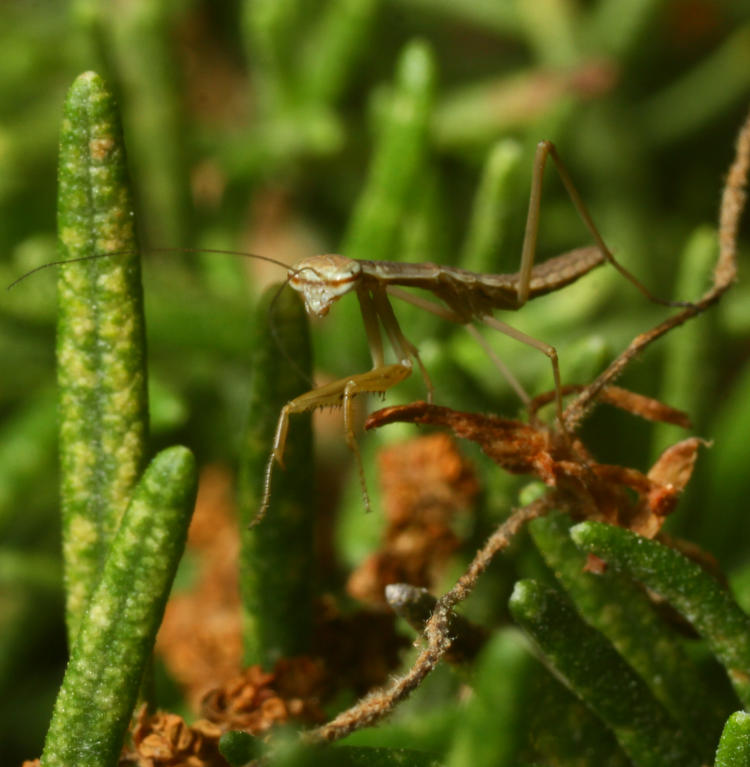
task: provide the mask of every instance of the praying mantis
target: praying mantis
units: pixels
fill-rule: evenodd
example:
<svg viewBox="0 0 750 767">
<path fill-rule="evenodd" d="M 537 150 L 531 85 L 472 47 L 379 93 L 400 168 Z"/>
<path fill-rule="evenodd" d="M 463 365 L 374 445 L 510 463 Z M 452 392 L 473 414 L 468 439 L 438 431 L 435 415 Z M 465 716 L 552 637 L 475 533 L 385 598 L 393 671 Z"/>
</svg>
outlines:
<svg viewBox="0 0 750 767">
<path fill-rule="evenodd" d="M 265 469 L 262 504 L 252 524 L 260 522 L 270 505 L 272 476 L 275 462 L 282 466 L 290 415 L 329 406 L 342 405 L 346 440 L 357 461 L 365 504 L 369 508 L 361 456 L 353 429 L 353 399 L 360 394 L 386 391 L 410 376 L 414 360 L 418 364 L 427 389 L 428 402 L 432 400 L 433 387 L 416 347 L 404 337 L 388 297 L 399 298 L 445 319 L 465 326 L 482 346 L 527 406 L 532 400 L 471 323 L 479 322 L 540 351 L 551 360 L 554 383 L 556 414 L 562 433 L 566 433 L 562 417 L 562 389 L 557 352 L 554 347 L 495 318 L 492 313 L 496 310 L 516 311 L 530 299 L 561 289 L 606 261 L 610 263 L 652 301 L 667 305 L 683 305 L 658 298 L 616 261 L 604 242 L 553 143 L 542 140 L 537 146 L 533 165 L 531 189 L 519 270 L 517 274 L 479 274 L 458 268 L 427 263 L 357 260 L 338 255 L 320 255 L 303 259 L 288 270 L 289 287 L 301 293 L 308 315 L 325 318 L 334 303 L 347 293 L 354 292 L 357 296 L 373 364 L 372 370 L 350 375 L 311 390 L 286 403 L 280 412 L 271 452 Z M 543 175 L 548 158 L 551 158 L 580 217 L 594 240 L 596 245 L 573 250 L 534 266 L 539 221 Z M 386 365 L 381 327 L 396 357 L 396 362 Z M 401 288 L 419 288 L 432 294 L 440 303 L 406 292 Z"/>
<path fill-rule="evenodd" d="M 369 371 L 353 374 L 305 392 L 285 404 L 279 414 L 272 447 L 264 472 L 262 501 L 251 527 L 261 522 L 270 505 L 273 468 L 277 462 L 282 468 L 290 416 L 328 406 L 342 406 L 346 441 L 357 461 L 365 506 L 369 508 L 361 456 L 354 433 L 353 399 L 363 393 L 384 393 L 411 375 L 414 360 L 419 367 L 431 402 L 433 386 L 416 348 L 404 335 L 388 298 L 398 298 L 454 323 L 464 325 L 482 347 L 528 408 L 532 401 L 514 375 L 497 356 L 472 323 L 479 322 L 545 354 L 551 360 L 556 416 L 564 438 L 567 434 L 562 415 L 562 387 L 557 352 L 553 346 L 531 336 L 492 316 L 494 311 L 518 311 L 529 300 L 563 288 L 607 261 L 653 302 L 669 306 L 686 306 L 690 304 L 659 299 L 617 261 L 605 244 L 552 141 L 540 141 L 533 161 L 531 188 L 519 269 L 516 274 L 480 274 L 459 268 L 428 263 L 358 260 L 339 255 L 319 255 L 304 259 L 288 269 L 288 284 L 302 295 L 308 315 L 325 318 L 334 303 L 350 291 L 357 295 L 373 365 Z M 534 265 L 540 213 L 543 173 L 550 157 L 578 213 L 594 241 L 594 245 L 576 249 Z M 52 262 L 32 270 L 11 284 L 10 288 L 39 269 L 50 266 L 123 254 L 114 252 Z M 381 327 L 397 359 L 386 365 Z M 431 293 L 438 301 L 411 294 L 401 288 L 416 288 Z M 250 256 L 284 266 L 281 262 L 267 256 Z"/>
</svg>

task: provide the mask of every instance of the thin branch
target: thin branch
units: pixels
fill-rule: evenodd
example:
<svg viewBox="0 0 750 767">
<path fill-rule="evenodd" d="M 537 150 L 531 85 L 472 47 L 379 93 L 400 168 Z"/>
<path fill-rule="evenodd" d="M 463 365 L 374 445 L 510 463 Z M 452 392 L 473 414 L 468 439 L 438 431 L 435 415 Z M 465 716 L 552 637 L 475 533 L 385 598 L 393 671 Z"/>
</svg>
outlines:
<svg viewBox="0 0 750 767">
<path fill-rule="evenodd" d="M 528 522 L 547 513 L 551 503 L 549 498 L 545 496 L 516 511 L 498 527 L 475 556 L 469 567 L 452 588 L 438 600 L 431 617 L 425 627 L 424 635 L 428 645 L 419 655 L 410 670 L 403 676 L 395 680 L 388 689 L 374 691 L 324 725 L 304 733 L 303 738 L 308 742 L 316 743 L 336 741 L 364 727 L 371 726 L 390 714 L 396 705 L 408 697 L 435 667 L 451 646 L 452 639 L 449 633 L 451 609 L 468 596 L 496 554 L 506 548 L 520 529 Z"/>
</svg>

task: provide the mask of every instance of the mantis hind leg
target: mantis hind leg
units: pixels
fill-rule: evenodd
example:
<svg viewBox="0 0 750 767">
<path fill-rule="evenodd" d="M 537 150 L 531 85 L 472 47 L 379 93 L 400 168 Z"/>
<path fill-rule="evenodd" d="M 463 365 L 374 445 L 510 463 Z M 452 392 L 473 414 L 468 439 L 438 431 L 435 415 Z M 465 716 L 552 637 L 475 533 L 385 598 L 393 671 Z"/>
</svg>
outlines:
<svg viewBox="0 0 750 767">
<path fill-rule="evenodd" d="M 690 306 L 690 302 L 673 301 L 662 299 L 656 296 L 630 272 L 616 260 L 606 245 L 591 216 L 566 167 L 552 142 L 547 140 L 538 143 L 533 164 L 531 190 L 522 250 L 517 291 L 518 309 L 527 301 L 536 251 L 537 237 L 539 224 L 543 176 L 547 160 L 551 157 L 563 184 L 582 221 L 605 259 L 649 300 L 660 305 L 679 307 Z"/>
<path fill-rule="evenodd" d="M 474 325 L 468 324 L 464 326 L 469 333 L 483 349 L 492 362 L 516 393 L 519 398 L 528 409 L 533 400 L 510 369 L 496 353 Z"/>
</svg>

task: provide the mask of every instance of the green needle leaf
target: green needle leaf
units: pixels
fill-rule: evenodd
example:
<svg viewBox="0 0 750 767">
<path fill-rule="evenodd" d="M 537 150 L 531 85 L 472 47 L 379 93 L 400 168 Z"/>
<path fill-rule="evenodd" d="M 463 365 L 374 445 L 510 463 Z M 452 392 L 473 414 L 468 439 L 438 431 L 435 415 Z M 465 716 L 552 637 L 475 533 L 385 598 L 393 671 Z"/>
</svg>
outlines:
<svg viewBox="0 0 750 767">
<path fill-rule="evenodd" d="M 113 541 L 99 582 L 81 622 L 79 631 L 55 706 L 42 757 L 44 767 L 103 767 L 117 764 L 123 738 L 138 692 L 186 537 L 195 499 L 196 483 L 195 460 L 185 447 L 172 447 L 161 452 L 152 461 L 137 486 L 132 500 Z"/>
<path fill-rule="evenodd" d="M 58 282 L 59 313 L 57 345 L 62 503 L 68 634 L 71 645 L 108 550 L 109 542 L 126 508 L 143 464 L 148 428 L 144 328 L 139 257 L 135 254 L 81 261 L 60 268 Z M 106 252 L 135 251 L 133 204 L 127 173 L 124 147 L 116 106 L 101 77 L 89 71 L 76 80 L 67 96 L 60 140 L 58 219 L 60 259 L 87 258 Z"/>
<path fill-rule="evenodd" d="M 653 696 L 647 686 L 601 634 L 583 622 L 569 603 L 558 593 L 531 580 L 522 580 L 516 584 L 509 603 L 513 617 L 535 642 L 553 672 L 591 708 L 613 731 L 618 742 L 634 763 L 642 767 L 655 767 L 699 765 L 701 760 L 690 749 L 685 735 Z"/>
<path fill-rule="evenodd" d="M 387 112 L 379 131 L 379 137 L 370 168 L 367 182 L 356 204 L 344 241 L 343 251 L 348 258 L 392 259 L 397 231 L 410 198 L 422 173 L 428 145 L 428 127 L 432 109 L 435 78 L 435 64 L 431 48 L 421 40 L 409 44 L 402 53 L 397 67 L 396 82 Z"/>
<path fill-rule="evenodd" d="M 731 715 L 727 721 L 716 753 L 714 767 L 750 767 L 750 714 L 744 711 L 738 711 Z"/>
<path fill-rule="evenodd" d="M 463 246 L 460 263 L 463 268 L 480 273 L 496 273 L 504 271 L 515 271 L 517 264 L 501 263 L 502 246 L 506 240 L 511 214 L 517 210 L 516 204 L 519 188 L 519 175 L 523 154 L 521 144 L 514 139 L 502 139 L 493 146 L 487 157 L 473 202 L 470 222 Z"/>
<path fill-rule="evenodd" d="M 569 535 L 571 519 L 564 514 L 553 514 L 530 522 L 529 531 L 548 565 L 568 593 L 584 620 L 603 634 L 641 677 L 675 720 L 695 739 L 699 739 L 706 761 L 711 756 L 726 713 L 717 711 L 696 666 L 683 649 L 676 635 L 654 610 L 650 601 L 641 588 L 619 573 L 608 570 L 601 575 L 585 572 L 586 556 L 577 549 Z"/>
<path fill-rule="evenodd" d="M 270 668 L 278 658 L 308 651 L 312 622 L 313 536 L 316 506 L 313 479 L 312 437 L 309 414 L 292 414 L 284 455 L 284 469 L 274 465 L 270 506 L 264 519 L 252 529 L 247 529 L 261 506 L 265 468 L 273 444 L 277 421 L 282 408 L 287 402 L 310 388 L 311 355 L 306 315 L 298 295 L 287 287 L 280 293 L 276 284 L 264 294 L 256 310 L 252 386 L 239 475 L 240 514 L 242 527 L 240 589 L 243 603 L 245 656 L 246 664 L 260 663 Z"/>
<path fill-rule="evenodd" d="M 640 537 L 629 531 L 600 523 L 584 522 L 571 528 L 571 536 L 578 547 L 603 559 L 615 567 L 628 572 L 665 599 L 686 618 L 707 641 L 712 651 L 726 668 L 734 690 L 744 705 L 750 705 L 750 619 L 736 603 L 730 593 L 696 563 L 673 549 Z"/>
</svg>

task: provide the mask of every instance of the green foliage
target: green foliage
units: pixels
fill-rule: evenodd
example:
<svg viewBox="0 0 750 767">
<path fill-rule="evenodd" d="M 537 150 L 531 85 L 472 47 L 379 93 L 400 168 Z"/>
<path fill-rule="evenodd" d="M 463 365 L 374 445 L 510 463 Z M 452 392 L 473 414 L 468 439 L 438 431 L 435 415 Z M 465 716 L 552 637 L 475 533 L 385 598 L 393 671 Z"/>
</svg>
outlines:
<svg viewBox="0 0 750 767">
<path fill-rule="evenodd" d="M 69 644 L 73 646 L 81 617 L 97 581 L 99 571 L 143 465 L 148 431 L 144 330 L 139 259 L 135 247 L 132 195 L 128 184 L 125 153 L 114 99 L 97 75 L 89 72 L 77 78 L 67 98 L 60 140 L 58 235 L 61 260 L 86 259 L 104 251 L 131 251 L 120 258 L 79 261 L 59 269 L 58 288 L 59 309 L 57 335 L 59 434 L 61 465 L 61 498 Z"/>
<path fill-rule="evenodd" d="M 554 140 L 606 241 L 621 261 L 659 296 L 691 299 L 703 289 L 714 259 L 716 202 L 750 89 L 748 2 L 698 3 L 704 23 L 691 27 L 687 4 L 630 0 L 517 2 L 421 0 L 248 0 L 233 5 L 138 1 L 116 8 L 97 0 L 34 4 L 13 0 L 0 6 L 3 49 L 0 71 L 0 272 L 6 284 L 47 261 L 136 248 L 136 229 L 148 245 L 253 249 L 282 261 L 333 250 L 355 257 L 445 262 L 484 272 L 516 271 L 534 147 L 541 138 Z M 45 747 L 45 763 L 114 764 L 182 546 L 193 490 L 193 459 L 181 448 L 159 449 L 179 442 L 190 446 L 200 464 L 231 465 L 240 486 L 245 657 L 265 663 L 308 646 L 316 595 L 326 592 L 344 604 L 344 567 L 376 542 L 383 508 L 366 517 L 339 419 L 321 426 L 315 475 L 306 416 L 291 416 L 286 472 L 275 467 L 273 504 L 261 528 L 245 531 L 258 502 L 278 409 L 307 386 L 296 374 L 311 367 L 297 299 L 261 291 L 282 274 L 223 256 L 143 255 L 145 323 L 141 303 L 141 260 L 134 255 L 71 264 L 58 272 L 60 307 L 55 310 L 52 270 L 39 273 L 7 293 L 0 305 L 0 534 L 0 762 L 12 764 L 41 752 L 66 654 L 62 599 L 72 653 Z M 495 635 L 460 680 L 439 670 L 384 724 L 322 751 L 281 739 L 270 752 L 274 763 L 501 765 L 747 764 L 748 619 L 722 585 L 670 549 L 616 530 L 555 516 L 539 521 L 483 579 L 466 611 Z M 747 290 L 742 281 L 717 308 L 654 345 L 620 383 L 690 412 L 697 433 L 715 443 L 702 455 L 669 531 L 708 549 L 740 588 L 749 546 L 744 531 L 748 423 Z M 666 315 L 605 266 L 576 284 L 501 318 L 558 348 L 564 382 L 589 381 L 620 348 Z M 521 410 L 513 393 L 466 332 L 408 306 L 396 308 L 403 329 L 422 354 L 440 404 L 515 417 Z M 596 459 L 646 471 L 655 453 L 682 435 L 600 407 L 581 433 Z M 367 369 L 366 336 L 352 300 L 344 299 L 312 333 L 316 377 L 337 378 Z M 453 566 L 455 572 L 517 501 L 521 482 L 477 456 L 483 498 Z M 559 182 L 548 172 L 541 215 L 540 258 L 589 242 Z M 532 394 L 551 388 L 549 362 L 536 351 L 488 333 L 491 346 Z M 390 429 L 360 437 L 370 495 L 377 500 L 376 447 L 413 431 Z M 54 336 L 57 325 L 60 477 L 55 477 Z M 225 737 L 222 747 L 232 764 L 256 756 L 254 746 Z M 56 140 L 62 116 L 59 180 L 59 254 L 54 251 Z M 611 563 L 603 576 L 582 572 L 583 549 Z M 425 397 L 417 375 L 393 393 L 394 402 Z M 117 95 L 129 154 L 127 166 L 115 102 L 93 70 L 101 73 Z M 506 622 L 509 610 L 535 643 L 534 652 Z M 658 593 L 671 607 L 656 611 L 641 585 Z M 149 435 L 145 338 L 153 396 Z M 685 616 L 702 639 L 677 622 L 674 610 Z"/>
<path fill-rule="evenodd" d="M 313 480 L 312 461 L 312 437 L 309 416 L 298 415 L 284 451 L 284 467 L 273 466 L 271 505 L 260 525 L 255 522 L 263 497 L 266 468 L 280 410 L 287 402 L 308 389 L 311 369 L 309 335 L 303 306 L 298 296 L 289 289 L 275 284 L 268 289 L 256 308 L 253 368 L 249 407 L 240 464 L 238 495 L 241 525 L 240 584 L 243 603 L 243 635 L 246 665 L 258 663 L 270 669 L 279 658 L 302 654 L 309 651 L 312 628 L 314 521 L 309 502 Z M 281 344 L 286 354 L 279 354 L 277 343 Z"/>
<path fill-rule="evenodd" d="M 750 618 L 736 603 L 729 592 L 724 588 L 698 564 L 671 548 L 639 538 L 631 532 L 588 521 L 577 526 L 571 532 L 574 542 L 586 552 L 595 554 L 619 569 L 625 570 L 669 602 L 704 636 L 716 657 L 724 665 L 738 697 L 747 706 L 750 701 Z"/>
<path fill-rule="evenodd" d="M 517 582 L 510 600 L 511 613 L 520 626 L 529 634 L 545 659 L 566 684 L 612 729 L 619 744 L 635 764 L 647 766 L 678 764 L 700 765 L 698 753 L 692 752 L 689 734 L 680 730 L 651 694 L 643 681 L 601 635 L 581 621 L 572 606 L 557 593 L 531 580 L 522 580 Z"/>
<path fill-rule="evenodd" d="M 53 713 L 42 756 L 45 765 L 116 765 L 121 746 L 186 537 L 195 497 L 196 477 L 194 457 L 186 448 L 176 447 L 163 451 L 154 458 L 134 491 L 132 500 L 113 540 L 98 582 L 80 626 Z"/>
<path fill-rule="evenodd" d="M 750 764 L 750 741 L 749 732 L 750 718 L 745 711 L 737 711 L 727 720 L 716 755 L 715 767 L 743 767 Z"/>
<path fill-rule="evenodd" d="M 230 765 L 243 765 L 258 757 L 260 752 L 258 739 L 244 731 L 233 730 L 223 734 L 219 744 L 220 752 Z"/>
<path fill-rule="evenodd" d="M 570 519 L 561 515 L 552 515 L 531 523 L 530 528 L 534 542 L 586 622 L 604 635 L 647 684 L 651 692 L 677 722 L 695 738 L 701 739 L 703 748 L 710 754 L 723 722 L 712 703 L 711 691 L 707 689 L 699 669 L 680 643 L 678 634 L 654 612 L 651 602 L 641 588 L 626 578 L 609 570 L 600 575 L 585 572 L 586 558 L 575 546 L 569 535 Z M 633 632 L 633 626 L 638 626 L 638 632 Z"/>
</svg>

